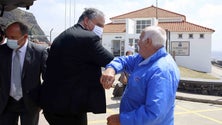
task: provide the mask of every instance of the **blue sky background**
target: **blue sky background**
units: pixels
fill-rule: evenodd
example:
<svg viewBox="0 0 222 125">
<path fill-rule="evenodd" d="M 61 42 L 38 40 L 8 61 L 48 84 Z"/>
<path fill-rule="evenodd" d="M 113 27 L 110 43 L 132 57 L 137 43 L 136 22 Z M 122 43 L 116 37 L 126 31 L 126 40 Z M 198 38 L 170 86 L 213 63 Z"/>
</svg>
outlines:
<svg viewBox="0 0 222 125">
<path fill-rule="evenodd" d="M 105 13 L 106 17 L 106 23 L 110 22 L 109 18 L 140 9 L 148 7 L 152 5 L 156 6 L 156 0 L 80 0 L 40 0 L 36 0 L 33 6 L 30 7 L 30 10 L 26 10 L 29 12 L 32 12 L 36 18 L 38 23 L 45 33 L 46 35 L 50 35 L 50 31 L 53 27 L 52 36 L 52 40 L 60 33 L 67 28 L 73 25 L 77 22 L 78 18 L 84 10 L 84 8 L 93 7 L 101 10 Z M 193 23 L 206 27 L 216 30 L 215 31 L 212 36 L 212 51 L 222 51 L 222 28 L 221 24 L 222 20 L 222 0 L 158 0 L 158 7 L 171 11 L 181 14 L 186 16 L 187 21 Z"/>
</svg>

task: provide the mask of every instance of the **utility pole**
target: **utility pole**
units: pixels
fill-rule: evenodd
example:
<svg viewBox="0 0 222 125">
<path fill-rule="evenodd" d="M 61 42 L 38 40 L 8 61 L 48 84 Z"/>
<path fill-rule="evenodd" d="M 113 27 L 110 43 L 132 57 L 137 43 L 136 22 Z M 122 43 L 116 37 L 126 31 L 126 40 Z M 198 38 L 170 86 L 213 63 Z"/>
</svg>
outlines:
<svg viewBox="0 0 222 125">
<path fill-rule="evenodd" d="M 67 14 L 66 16 L 67 7 L 66 2 L 67 4 L 66 0 L 65 1 L 65 31 L 66 29 L 66 20 L 67 16 L 66 18 Z"/>
<path fill-rule="evenodd" d="M 70 0 L 69 7 L 69 27 L 71 27 L 71 15 L 72 17 L 71 13 L 72 7 L 72 2 L 71 1 L 73 0 Z"/>
<path fill-rule="evenodd" d="M 76 7 L 76 0 L 74 0 L 74 25 L 76 22 L 76 17 L 75 13 Z"/>
<path fill-rule="evenodd" d="M 51 32 L 52 34 L 53 29 L 53 27 L 50 31 L 50 43 L 52 43 L 51 39 L 52 35 Z"/>
<path fill-rule="evenodd" d="M 158 21 L 158 0 L 156 0 L 156 18 Z"/>
</svg>

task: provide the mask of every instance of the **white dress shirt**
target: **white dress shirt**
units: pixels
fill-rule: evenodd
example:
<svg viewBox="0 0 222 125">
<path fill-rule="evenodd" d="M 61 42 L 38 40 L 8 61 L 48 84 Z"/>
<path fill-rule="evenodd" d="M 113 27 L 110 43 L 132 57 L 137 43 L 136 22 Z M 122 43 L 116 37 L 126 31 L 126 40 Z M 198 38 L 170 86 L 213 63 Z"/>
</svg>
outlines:
<svg viewBox="0 0 222 125">
<path fill-rule="evenodd" d="M 20 59 L 21 69 L 23 69 L 24 60 L 27 48 L 28 43 L 28 39 L 25 44 L 19 49 L 20 53 L 19 54 Z M 12 62 L 14 57 L 15 55 L 15 51 L 17 50 L 13 50 L 12 58 Z M 13 62 L 12 63 L 13 65 Z M 13 67 L 12 66 L 12 68 L 13 68 Z"/>
</svg>

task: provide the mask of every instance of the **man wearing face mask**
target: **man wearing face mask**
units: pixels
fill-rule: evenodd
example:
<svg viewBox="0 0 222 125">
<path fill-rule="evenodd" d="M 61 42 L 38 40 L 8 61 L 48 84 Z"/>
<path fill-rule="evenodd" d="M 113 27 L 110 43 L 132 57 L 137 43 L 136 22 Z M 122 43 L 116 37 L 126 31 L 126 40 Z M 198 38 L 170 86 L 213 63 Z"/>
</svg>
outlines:
<svg viewBox="0 0 222 125">
<path fill-rule="evenodd" d="M 20 117 L 21 125 L 38 125 L 40 107 L 35 104 L 31 94 L 38 89 L 41 83 L 40 78 L 43 74 L 45 70 L 46 65 L 45 64 L 47 56 L 47 52 L 46 47 L 33 43 L 28 41 L 28 27 L 20 22 L 14 22 L 7 27 L 6 30 L 7 43 L 1 46 L 0 53 L 0 60 L 1 58 L 0 65 L 0 125 L 18 125 L 18 120 Z"/>
<path fill-rule="evenodd" d="M 103 67 L 107 64 L 113 59 L 113 55 L 106 50 L 102 45 L 100 41 L 102 34 L 102 29 L 105 23 L 104 14 L 100 11 L 96 9 L 92 8 L 87 8 L 82 14 L 79 19 L 77 24 L 71 27 L 60 34 L 53 42 L 51 46 L 49 56 L 47 61 L 46 78 L 43 83 L 41 87 L 40 103 L 43 109 L 44 115 L 46 119 L 50 125 L 87 125 L 87 112 L 100 113 L 106 113 L 106 108 L 105 91 L 100 83 L 99 79 L 101 75 L 101 67 Z"/>
</svg>

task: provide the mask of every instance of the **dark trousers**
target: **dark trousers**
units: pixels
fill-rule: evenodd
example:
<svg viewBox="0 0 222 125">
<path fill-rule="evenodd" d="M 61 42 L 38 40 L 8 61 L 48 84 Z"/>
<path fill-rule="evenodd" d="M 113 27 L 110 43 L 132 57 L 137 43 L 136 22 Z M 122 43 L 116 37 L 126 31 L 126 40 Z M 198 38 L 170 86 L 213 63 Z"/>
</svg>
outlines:
<svg viewBox="0 0 222 125">
<path fill-rule="evenodd" d="M 24 105 L 23 99 L 21 99 L 18 101 L 17 101 L 11 97 L 10 96 L 8 103 L 8 104 L 5 110 L 0 116 L 0 125 L 18 125 L 18 120 L 20 116 L 21 125 L 38 125 L 39 116 L 39 112 L 38 111 L 34 112 L 34 111 L 31 113 L 27 111 Z"/>
<path fill-rule="evenodd" d="M 49 113 L 44 112 L 44 115 L 46 119 L 50 125 L 87 125 L 87 114 L 85 113 L 78 114 L 72 115 L 61 115 L 57 114 Z"/>
</svg>

